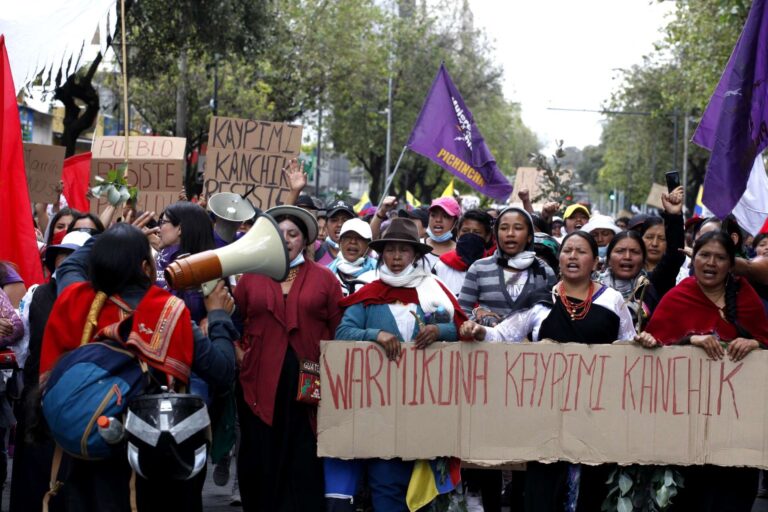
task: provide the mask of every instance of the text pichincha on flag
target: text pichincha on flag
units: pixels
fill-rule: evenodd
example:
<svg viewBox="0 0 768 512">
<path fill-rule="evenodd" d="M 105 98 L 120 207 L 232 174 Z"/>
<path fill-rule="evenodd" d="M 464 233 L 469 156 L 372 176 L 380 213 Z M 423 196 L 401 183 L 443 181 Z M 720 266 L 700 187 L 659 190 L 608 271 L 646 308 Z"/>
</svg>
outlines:
<svg viewBox="0 0 768 512">
<path fill-rule="evenodd" d="M 479 186 L 485 186 L 485 180 L 480 173 L 479 173 L 471 166 L 452 153 L 441 147 L 436 157 L 443 160 L 448 165 L 460 173 Z"/>
</svg>

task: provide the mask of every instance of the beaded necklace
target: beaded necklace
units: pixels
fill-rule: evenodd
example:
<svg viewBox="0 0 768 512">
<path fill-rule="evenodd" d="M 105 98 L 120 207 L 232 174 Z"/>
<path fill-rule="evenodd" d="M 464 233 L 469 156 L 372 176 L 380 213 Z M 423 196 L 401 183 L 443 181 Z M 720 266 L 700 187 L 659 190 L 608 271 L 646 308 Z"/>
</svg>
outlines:
<svg viewBox="0 0 768 512">
<path fill-rule="evenodd" d="M 296 278 L 298 274 L 300 269 L 300 265 L 290 269 L 286 278 L 283 282 L 292 282 Z"/>
<path fill-rule="evenodd" d="M 579 303 L 572 302 L 567 296 L 565 288 L 564 282 L 561 282 L 558 288 L 558 295 L 564 307 L 568 313 L 572 321 L 577 320 L 581 320 L 585 318 L 591 306 L 594 289 L 594 282 L 590 281 L 587 297 L 585 300 Z"/>
</svg>

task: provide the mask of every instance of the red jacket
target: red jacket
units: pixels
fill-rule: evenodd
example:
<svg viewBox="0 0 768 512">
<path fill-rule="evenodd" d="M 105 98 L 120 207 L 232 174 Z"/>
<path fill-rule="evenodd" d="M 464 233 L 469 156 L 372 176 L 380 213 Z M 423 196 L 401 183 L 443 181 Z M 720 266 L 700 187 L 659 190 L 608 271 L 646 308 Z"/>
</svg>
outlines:
<svg viewBox="0 0 768 512">
<path fill-rule="evenodd" d="M 318 363 L 320 354 L 320 340 L 333 340 L 343 312 L 338 303 L 342 297 L 340 286 L 332 273 L 326 268 L 307 260 L 301 267 L 286 299 L 284 300 L 280 284 L 263 275 L 245 274 L 238 283 L 234 295 L 237 306 L 244 318 L 244 332 L 242 341 L 245 352 L 240 371 L 240 378 L 245 400 L 255 415 L 267 424 L 272 425 L 277 386 L 285 357 L 289 344 L 299 359 L 309 359 Z"/>
</svg>

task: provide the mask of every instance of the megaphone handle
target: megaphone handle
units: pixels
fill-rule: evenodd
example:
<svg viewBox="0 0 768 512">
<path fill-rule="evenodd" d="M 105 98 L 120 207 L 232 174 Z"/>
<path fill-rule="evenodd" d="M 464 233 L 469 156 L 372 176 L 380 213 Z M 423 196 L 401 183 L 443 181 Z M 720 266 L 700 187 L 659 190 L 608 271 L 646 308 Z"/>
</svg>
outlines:
<svg viewBox="0 0 768 512">
<path fill-rule="evenodd" d="M 218 283 L 222 279 L 216 279 L 214 280 L 208 281 L 201 284 L 201 290 L 204 297 L 208 297 L 213 291 Z M 231 310 L 227 312 L 231 316 L 236 310 L 236 306 L 237 305 L 233 304 Z"/>
<path fill-rule="evenodd" d="M 222 279 L 213 279 L 215 280 L 208 281 L 201 284 L 201 289 L 204 297 L 208 297 L 213 291 L 218 283 Z"/>
</svg>

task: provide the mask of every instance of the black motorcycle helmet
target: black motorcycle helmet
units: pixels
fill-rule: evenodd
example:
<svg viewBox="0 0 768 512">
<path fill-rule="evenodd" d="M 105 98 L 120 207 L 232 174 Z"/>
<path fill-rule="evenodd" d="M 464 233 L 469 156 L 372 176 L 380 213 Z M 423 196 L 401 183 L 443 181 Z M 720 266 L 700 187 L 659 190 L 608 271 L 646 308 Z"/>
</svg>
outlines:
<svg viewBox="0 0 768 512">
<path fill-rule="evenodd" d="M 196 395 L 169 393 L 145 395 L 132 400 L 128 407 L 125 428 L 128 445 L 128 457 L 130 465 L 139 475 L 148 480 L 162 479 L 187 480 L 193 478 L 206 465 L 208 449 L 211 443 L 210 420 L 205 403 L 202 398 Z"/>
</svg>

